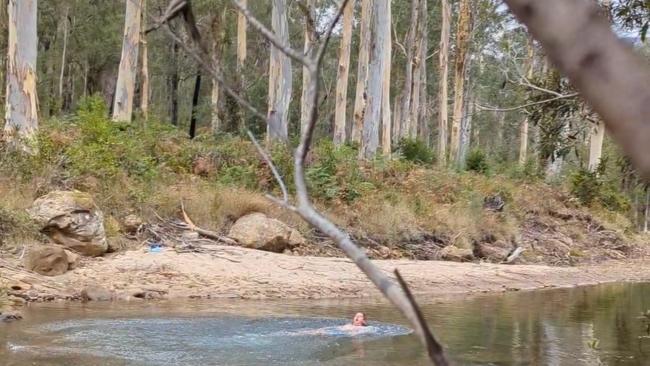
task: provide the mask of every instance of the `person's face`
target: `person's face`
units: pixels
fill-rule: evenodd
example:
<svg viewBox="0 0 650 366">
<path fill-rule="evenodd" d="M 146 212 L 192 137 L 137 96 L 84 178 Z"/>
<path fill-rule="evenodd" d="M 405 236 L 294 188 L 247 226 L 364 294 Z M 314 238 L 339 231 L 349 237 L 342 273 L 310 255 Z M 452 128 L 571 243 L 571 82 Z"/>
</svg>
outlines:
<svg viewBox="0 0 650 366">
<path fill-rule="evenodd" d="M 365 326 L 366 324 L 365 315 L 362 313 L 356 313 L 353 319 L 353 325 L 358 326 Z"/>
</svg>

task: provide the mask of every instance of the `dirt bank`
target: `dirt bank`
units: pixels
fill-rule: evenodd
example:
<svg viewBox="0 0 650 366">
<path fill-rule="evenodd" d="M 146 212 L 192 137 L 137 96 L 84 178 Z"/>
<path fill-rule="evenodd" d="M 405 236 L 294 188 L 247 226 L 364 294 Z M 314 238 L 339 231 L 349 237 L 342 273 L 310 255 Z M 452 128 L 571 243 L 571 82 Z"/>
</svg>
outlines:
<svg viewBox="0 0 650 366">
<path fill-rule="evenodd" d="M 36 301 L 64 299 L 81 299 L 82 290 L 89 289 L 105 298 L 108 291 L 111 298 L 136 301 L 140 298 L 307 298 L 357 297 L 377 295 L 376 291 L 356 266 L 347 259 L 335 258 L 293 256 L 225 246 L 215 246 L 212 253 L 180 253 L 170 250 L 159 253 L 148 253 L 143 250 L 129 251 L 102 258 L 84 259 L 76 269 L 58 277 L 45 277 L 22 270 L 16 266 L 15 260 L 0 259 L 0 276 L 10 287 L 9 294 L 15 301 Z M 417 293 L 441 294 L 468 293 L 571 286 L 616 281 L 650 281 L 650 260 L 612 261 L 598 264 L 573 267 L 552 267 L 540 265 L 508 265 L 401 260 L 376 260 L 377 264 L 388 272 L 398 267 Z"/>
</svg>

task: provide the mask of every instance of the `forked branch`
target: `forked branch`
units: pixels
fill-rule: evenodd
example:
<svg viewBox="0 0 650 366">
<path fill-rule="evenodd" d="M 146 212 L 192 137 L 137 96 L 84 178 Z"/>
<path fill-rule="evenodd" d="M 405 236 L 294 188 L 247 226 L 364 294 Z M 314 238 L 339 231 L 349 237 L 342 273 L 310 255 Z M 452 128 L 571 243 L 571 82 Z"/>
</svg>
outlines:
<svg viewBox="0 0 650 366">
<path fill-rule="evenodd" d="M 443 352 L 443 348 L 431 333 L 414 299 L 404 281 L 399 277 L 401 286 L 396 283 L 369 259 L 363 250 L 351 241 L 350 236 L 317 211 L 311 202 L 305 178 L 305 159 L 310 149 L 315 125 L 318 119 L 318 106 L 321 63 L 334 28 L 339 20 L 348 1 L 342 1 L 334 18 L 328 27 L 321 44 L 314 58 L 308 58 L 286 46 L 269 30 L 260 22 L 237 0 L 230 0 L 242 12 L 252 26 L 258 30 L 274 46 L 283 53 L 304 65 L 312 75 L 310 84 L 305 86 L 308 91 L 308 97 L 312 100 L 308 123 L 302 135 L 294 157 L 295 179 L 297 204 L 294 208 L 288 202 L 288 194 L 283 180 L 269 156 L 260 146 L 252 134 L 249 135 L 259 150 L 262 157 L 270 167 L 283 192 L 284 200 L 273 200 L 296 212 L 306 221 L 332 239 L 338 246 L 362 271 L 373 283 L 387 299 L 391 301 L 413 325 L 415 332 L 427 350 L 431 361 L 438 366 L 447 366 L 448 362 Z M 266 118 L 236 93 L 227 87 L 220 75 L 211 68 L 204 55 L 199 54 L 193 49 L 183 44 L 178 37 L 167 27 L 168 34 L 205 69 L 223 86 L 225 91 L 233 96 L 236 101 L 255 111 L 255 115 L 268 122 Z"/>
</svg>

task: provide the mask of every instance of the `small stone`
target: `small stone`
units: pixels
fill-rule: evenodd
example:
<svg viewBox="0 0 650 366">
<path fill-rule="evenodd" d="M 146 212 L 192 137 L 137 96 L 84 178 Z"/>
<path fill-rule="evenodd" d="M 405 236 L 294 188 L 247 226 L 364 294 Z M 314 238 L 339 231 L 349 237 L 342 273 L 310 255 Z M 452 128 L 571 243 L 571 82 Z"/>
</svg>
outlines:
<svg viewBox="0 0 650 366">
<path fill-rule="evenodd" d="M 130 214 L 125 217 L 122 221 L 122 231 L 126 233 L 132 233 L 130 234 L 136 233 L 143 223 L 143 220 L 138 216 L 134 214 Z"/>
<path fill-rule="evenodd" d="M 114 297 L 112 292 L 104 288 L 97 286 L 90 286 L 85 288 L 81 291 L 80 296 L 83 301 L 111 301 Z"/>
<path fill-rule="evenodd" d="M 440 250 L 440 254 L 443 260 L 460 262 L 471 261 L 475 258 L 471 249 L 459 248 L 453 245 L 449 245 Z"/>
<path fill-rule="evenodd" d="M 39 246 L 31 248 L 25 259 L 24 264 L 27 269 L 42 275 L 49 276 L 55 276 L 63 274 L 69 269 L 69 260 L 64 249 L 56 246 Z"/>
</svg>

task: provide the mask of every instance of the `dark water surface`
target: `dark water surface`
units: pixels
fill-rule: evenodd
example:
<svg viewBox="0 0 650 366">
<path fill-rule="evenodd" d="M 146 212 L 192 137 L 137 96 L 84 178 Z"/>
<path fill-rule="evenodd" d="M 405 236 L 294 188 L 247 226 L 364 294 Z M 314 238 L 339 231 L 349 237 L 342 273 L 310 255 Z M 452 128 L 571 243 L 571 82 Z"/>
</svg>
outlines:
<svg viewBox="0 0 650 366">
<path fill-rule="evenodd" d="M 428 365 L 419 343 L 400 315 L 383 301 L 367 300 L 336 301 L 234 301 L 92 304 L 48 304 L 27 308 L 22 321 L 0 326 L 0 365 L 26 366 L 31 365 L 65 366 L 70 365 L 188 365 Z M 424 311 L 438 337 L 445 345 L 456 365 L 650 365 L 650 339 L 647 320 L 640 314 L 650 308 L 650 284 L 614 284 L 590 287 L 477 296 L 444 300 L 422 299 Z M 372 325 L 355 335 L 338 329 L 357 311 L 365 311 Z"/>
</svg>

